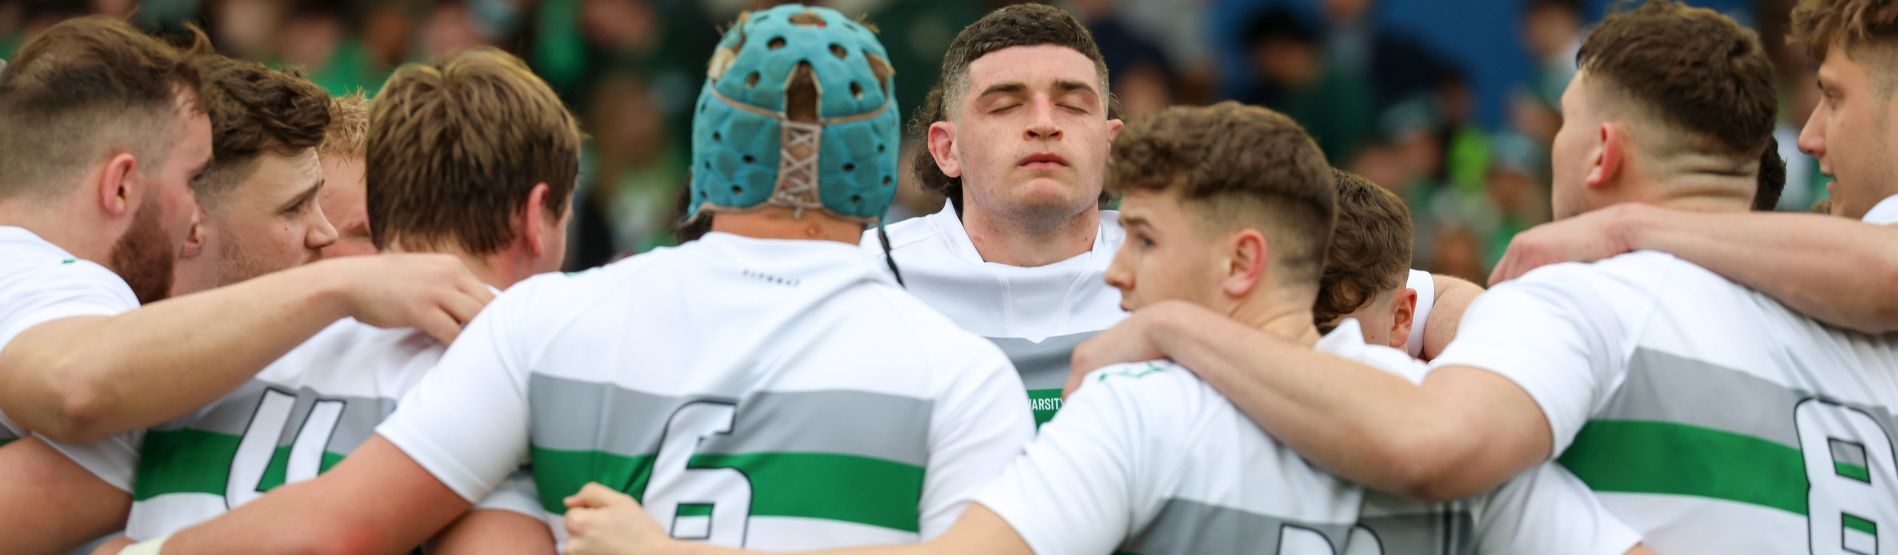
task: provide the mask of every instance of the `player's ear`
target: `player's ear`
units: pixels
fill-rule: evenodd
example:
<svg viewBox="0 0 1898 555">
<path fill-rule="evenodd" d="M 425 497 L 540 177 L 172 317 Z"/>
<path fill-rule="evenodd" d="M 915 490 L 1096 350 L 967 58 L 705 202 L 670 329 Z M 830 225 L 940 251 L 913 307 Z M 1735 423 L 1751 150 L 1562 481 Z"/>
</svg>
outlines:
<svg viewBox="0 0 1898 555">
<path fill-rule="evenodd" d="M 1228 297 L 1239 298 L 1249 294 L 1268 273 L 1275 269 L 1270 268 L 1269 251 L 1271 247 L 1262 233 L 1255 229 L 1246 228 L 1230 235 L 1226 242 L 1228 256 L 1224 276 L 1221 283 L 1222 290 Z"/>
<path fill-rule="evenodd" d="M 955 127 L 953 123 L 946 121 L 941 121 L 931 124 L 927 132 L 927 149 L 942 173 L 951 178 L 960 178 L 962 173 L 959 158 L 955 150 Z"/>
<path fill-rule="evenodd" d="M 137 180 L 138 162 L 131 153 L 120 152 L 108 159 L 102 168 L 100 175 L 96 183 L 99 205 L 108 216 L 115 218 L 130 215 L 139 201 L 136 196 L 150 194 L 153 192 L 138 190 Z"/>
<path fill-rule="evenodd" d="M 1391 334 L 1389 342 L 1391 347 L 1401 350 L 1405 350 L 1414 325 L 1415 308 L 1418 296 L 1416 289 L 1404 288 L 1396 292 L 1392 308 L 1393 314 Z"/>
<path fill-rule="evenodd" d="M 546 243 L 552 232 L 550 225 L 559 225 L 561 217 L 556 217 L 547 211 L 545 203 L 550 191 L 550 186 L 543 182 L 535 185 L 530 191 L 526 202 L 520 207 L 515 219 L 515 223 L 529 253 L 536 258 L 544 256 L 551 246 Z"/>
<path fill-rule="evenodd" d="M 201 254 L 207 231 L 202 221 L 202 209 L 194 212 L 188 234 L 179 258 L 184 259 L 192 259 Z"/>
<path fill-rule="evenodd" d="M 1622 166 L 1626 152 L 1628 139 L 1625 129 L 1615 122 L 1610 121 L 1601 123 L 1597 130 L 1599 141 L 1590 154 L 1590 165 L 1585 184 L 1589 189 L 1601 189 L 1613 182 Z"/>
</svg>

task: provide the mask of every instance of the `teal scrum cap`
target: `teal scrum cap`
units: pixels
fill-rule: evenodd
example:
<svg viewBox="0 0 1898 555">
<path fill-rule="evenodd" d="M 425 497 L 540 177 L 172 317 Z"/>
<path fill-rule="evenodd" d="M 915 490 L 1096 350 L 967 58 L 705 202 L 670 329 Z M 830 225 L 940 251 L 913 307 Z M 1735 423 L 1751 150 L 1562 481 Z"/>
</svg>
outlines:
<svg viewBox="0 0 1898 555">
<path fill-rule="evenodd" d="M 818 209 L 867 223 L 881 219 L 896 190 L 901 118 L 893 96 L 887 52 L 870 30 L 830 8 L 785 5 L 747 15 L 722 36 L 694 110 L 689 218 L 697 218 L 705 211 L 737 211 L 780 205 L 802 211 Z M 789 90 L 801 68 L 806 68 L 817 95 L 799 95 L 798 101 L 815 103 L 815 122 L 792 121 Z"/>
</svg>

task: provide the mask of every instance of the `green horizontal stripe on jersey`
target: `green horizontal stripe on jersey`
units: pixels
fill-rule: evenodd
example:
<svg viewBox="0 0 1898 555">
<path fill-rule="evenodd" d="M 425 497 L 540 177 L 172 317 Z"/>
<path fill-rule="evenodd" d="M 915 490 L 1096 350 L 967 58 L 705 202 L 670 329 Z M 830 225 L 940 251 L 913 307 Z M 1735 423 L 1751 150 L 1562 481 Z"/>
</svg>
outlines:
<svg viewBox="0 0 1898 555">
<path fill-rule="evenodd" d="M 680 503 L 677 507 L 676 515 L 680 517 L 708 517 L 713 514 L 714 504 L 696 503 Z"/>
<path fill-rule="evenodd" d="M 176 493 L 199 493 L 222 495 L 225 491 L 231 465 L 241 437 L 186 428 L 168 431 L 154 430 L 147 433 L 144 439 L 134 485 L 133 500 L 142 501 L 162 495 Z"/>
<path fill-rule="evenodd" d="M 275 449 L 258 486 L 258 491 L 269 491 L 284 484 L 289 460 L 290 446 L 282 446 Z M 319 474 L 330 469 L 343 459 L 345 455 L 329 452 L 324 452 L 319 463 Z"/>
<path fill-rule="evenodd" d="M 152 430 L 145 435 L 135 478 L 133 496 L 134 501 L 143 501 L 162 495 L 178 493 L 225 495 L 232 465 L 241 437 L 231 435 L 186 428 L 175 430 Z M 282 485 L 286 473 L 290 447 L 276 447 L 259 485 L 259 491 L 268 491 Z M 342 460 L 343 454 L 324 452 L 319 471 L 326 471 Z"/>
<path fill-rule="evenodd" d="M 1807 511 L 1807 481 L 1801 452 L 1780 443 L 1723 431 L 1669 422 L 1596 420 L 1585 425 L 1558 461 L 1595 491 L 1693 496 L 1752 504 L 1804 515 Z"/>
<path fill-rule="evenodd" d="M 1869 483 L 1871 481 L 1868 467 L 1842 462 L 1835 462 L 1835 471 L 1838 475 Z"/>
<path fill-rule="evenodd" d="M 918 532 L 924 473 L 923 467 L 867 457 L 821 453 L 752 453 L 744 454 L 695 454 L 688 465 L 692 468 L 736 468 L 745 474 L 752 487 L 751 515 L 814 518 L 876 526 L 906 532 Z M 651 471 L 653 455 L 625 456 L 595 451 L 562 451 L 535 447 L 532 453 L 532 466 L 543 507 L 552 514 L 565 514 L 564 497 L 575 493 L 588 482 L 599 482 L 642 499 Z"/>
<path fill-rule="evenodd" d="M 1842 524 L 1847 528 L 1875 536 L 1877 533 L 1876 523 L 1850 514 L 1842 514 Z"/>
</svg>

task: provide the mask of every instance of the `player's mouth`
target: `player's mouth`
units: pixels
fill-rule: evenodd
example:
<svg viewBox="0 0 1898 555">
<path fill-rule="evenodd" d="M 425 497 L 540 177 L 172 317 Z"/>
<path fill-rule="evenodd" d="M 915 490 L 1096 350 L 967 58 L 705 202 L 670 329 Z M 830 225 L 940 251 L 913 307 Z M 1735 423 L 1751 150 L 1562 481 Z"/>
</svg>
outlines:
<svg viewBox="0 0 1898 555">
<path fill-rule="evenodd" d="M 1050 170 L 1068 168 L 1069 164 L 1065 158 L 1053 153 L 1035 153 L 1019 159 L 1018 166 L 1029 170 Z"/>
</svg>

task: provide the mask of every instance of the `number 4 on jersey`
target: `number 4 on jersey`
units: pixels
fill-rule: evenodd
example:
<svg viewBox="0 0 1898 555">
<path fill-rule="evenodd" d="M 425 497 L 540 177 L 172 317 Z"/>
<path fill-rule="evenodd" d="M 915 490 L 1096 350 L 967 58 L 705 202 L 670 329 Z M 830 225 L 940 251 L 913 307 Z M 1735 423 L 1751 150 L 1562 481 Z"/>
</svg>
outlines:
<svg viewBox="0 0 1898 555">
<path fill-rule="evenodd" d="M 1820 399 L 1807 399 L 1795 408 L 1795 420 L 1809 485 L 1808 511 L 1811 553 L 1818 555 L 1844 554 L 1885 555 L 1898 554 L 1898 494 L 1898 480 L 1892 439 L 1873 416 L 1859 409 Z"/>
</svg>

